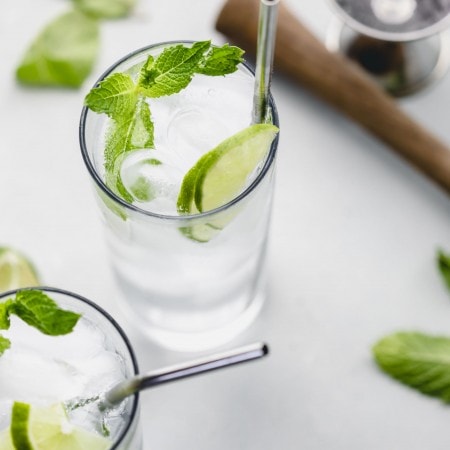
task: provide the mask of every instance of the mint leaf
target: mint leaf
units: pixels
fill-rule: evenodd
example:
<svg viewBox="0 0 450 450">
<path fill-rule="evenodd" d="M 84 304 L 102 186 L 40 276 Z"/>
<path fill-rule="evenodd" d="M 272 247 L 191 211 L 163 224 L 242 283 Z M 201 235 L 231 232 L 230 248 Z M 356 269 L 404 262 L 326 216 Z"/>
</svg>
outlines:
<svg viewBox="0 0 450 450">
<path fill-rule="evenodd" d="M 114 170 L 116 161 L 118 157 L 131 150 L 146 148 L 153 148 L 154 144 L 153 139 L 154 130 L 149 107 L 143 98 L 136 102 L 135 107 L 125 116 L 111 123 L 106 140 L 105 155 L 105 167 L 107 171 Z"/>
<path fill-rule="evenodd" d="M 0 335 L 0 356 L 8 349 L 10 348 L 11 344 L 10 340 Z"/>
<path fill-rule="evenodd" d="M 25 290 L 17 292 L 14 302 L 9 306 L 10 310 L 28 324 L 36 328 L 40 331 L 45 334 L 54 336 L 67 334 L 71 332 L 79 319 L 80 315 L 73 312 L 60 309 L 56 303 L 43 292 L 36 290 Z"/>
<path fill-rule="evenodd" d="M 450 254 L 446 254 L 441 250 L 439 250 L 437 255 L 438 267 L 443 278 L 446 284 L 448 289 L 450 290 Z"/>
<path fill-rule="evenodd" d="M 44 86 L 54 86 L 79 87 L 92 69 L 99 48 L 99 27 L 97 21 L 78 11 L 71 11 L 57 18 L 44 28 L 25 54 L 16 72 L 17 79 L 24 84 Z"/>
<path fill-rule="evenodd" d="M 152 98 L 175 94 L 187 87 L 198 68 L 205 52 L 211 45 L 210 41 L 203 41 L 195 43 L 192 47 L 187 47 L 181 44 L 166 48 L 159 56 L 156 60 L 151 56 L 141 70 L 139 84 L 144 90 L 145 95 Z"/>
<path fill-rule="evenodd" d="M 212 76 L 217 76 L 224 75 L 235 72 L 239 63 L 243 62 L 243 57 L 244 51 L 237 47 L 226 44 L 221 47 L 212 47 L 201 62 L 196 71 L 197 73 Z"/>
<path fill-rule="evenodd" d="M 131 202 L 132 198 L 123 185 L 120 175 L 121 164 L 127 152 L 138 149 L 147 148 L 153 148 L 154 130 L 149 107 L 144 98 L 140 98 L 136 103 L 135 108 L 124 117 L 111 123 L 109 132 L 106 140 L 105 155 L 106 184 L 112 191 L 120 196 L 126 201 Z"/>
<path fill-rule="evenodd" d="M 120 18 L 128 16 L 135 5 L 136 0 L 73 0 L 75 6 L 88 15 L 99 18 L 111 19 Z"/>
<path fill-rule="evenodd" d="M 135 83 L 128 74 L 120 73 L 116 73 L 107 77 L 89 92 L 85 98 L 85 105 L 95 112 L 100 113 L 104 113 L 113 119 L 125 121 L 133 114 L 137 104 L 138 96 Z"/>
<path fill-rule="evenodd" d="M 11 306 L 13 302 L 13 300 L 7 300 L 6 302 L 0 303 L 0 329 L 5 329 L 3 330 L 9 329 L 10 325 L 10 320 Z"/>
<path fill-rule="evenodd" d="M 446 402 L 450 402 L 450 339 L 445 337 L 432 336 L 417 332 L 399 332 L 382 338 L 372 349 L 377 363 L 382 370 L 397 380 L 427 395 L 437 397 Z"/>
</svg>

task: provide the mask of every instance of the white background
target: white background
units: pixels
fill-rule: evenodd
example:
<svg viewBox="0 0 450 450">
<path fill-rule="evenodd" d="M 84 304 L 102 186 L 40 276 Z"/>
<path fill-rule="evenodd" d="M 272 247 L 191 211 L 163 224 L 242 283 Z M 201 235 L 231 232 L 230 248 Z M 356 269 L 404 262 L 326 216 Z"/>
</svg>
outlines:
<svg viewBox="0 0 450 450">
<path fill-rule="evenodd" d="M 436 269 L 435 254 L 439 245 L 450 251 L 450 197 L 372 137 L 276 71 L 272 89 L 278 105 L 282 130 L 279 152 L 277 181 L 269 250 L 270 296 L 256 324 L 227 347 L 262 339 L 270 343 L 271 357 L 259 362 L 144 392 L 142 417 L 146 450 L 314 449 L 357 450 L 448 450 L 450 443 L 450 407 L 400 385 L 379 372 L 371 357 L 371 346 L 385 334 L 398 330 L 415 330 L 450 335 L 450 298 Z M 70 6 L 64 0 L 2 0 L 0 20 L 0 245 L 14 246 L 27 254 L 35 263 L 45 284 L 68 289 L 93 299 L 114 313 L 116 290 L 107 260 L 101 225 L 78 144 L 78 120 L 85 93 L 104 69 L 128 52 L 154 42 L 178 39 L 211 39 L 218 44 L 226 41 L 213 27 L 222 3 L 218 0 L 141 0 L 132 19 L 102 23 L 101 51 L 94 71 L 81 90 L 31 89 L 16 85 L 13 72 L 28 44 L 44 24 Z M 420 95 L 400 101 L 403 108 L 449 143 L 450 80 L 449 76 Z M 193 356 L 165 351 L 146 341 L 120 315 L 117 320 L 130 332 L 143 371 L 188 359 Z M 323 40 L 332 15 L 325 1 L 285 0 L 286 4 Z"/>
</svg>

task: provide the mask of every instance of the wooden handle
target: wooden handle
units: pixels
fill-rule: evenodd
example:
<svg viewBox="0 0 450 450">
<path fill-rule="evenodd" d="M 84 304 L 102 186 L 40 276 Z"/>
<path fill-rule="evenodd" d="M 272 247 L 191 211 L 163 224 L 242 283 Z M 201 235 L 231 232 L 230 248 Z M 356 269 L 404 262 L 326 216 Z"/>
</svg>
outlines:
<svg viewBox="0 0 450 450">
<path fill-rule="evenodd" d="M 437 182 L 450 193 L 450 149 L 423 127 L 408 116 L 397 105 L 368 75 L 353 62 L 341 55 L 330 53 L 318 39 L 312 35 L 284 5 L 280 3 L 274 67 L 283 71 L 361 125 L 395 150 L 419 169 Z M 256 46 L 259 6 L 259 0 L 228 0 L 221 11 L 216 24 L 217 29 L 250 53 L 254 53 Z"/>
</svg>

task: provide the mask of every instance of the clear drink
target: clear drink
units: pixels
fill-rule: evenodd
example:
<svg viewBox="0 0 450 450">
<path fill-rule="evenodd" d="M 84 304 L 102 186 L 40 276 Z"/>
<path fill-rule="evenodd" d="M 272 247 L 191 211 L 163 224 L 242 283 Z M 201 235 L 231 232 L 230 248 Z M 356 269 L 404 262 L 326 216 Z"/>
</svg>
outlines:
<svg viewBox="0 0 450 450">
<path fill-rule="evenodd" d="M 0 431 L 9 427 L 12 406 L 14 401 L 25 402 L 37 407 L 48 407 L 53 404 L 64 403 L 76 398 L 87 399 L 94 398 L 124 379 L 137 374 L 138 370 L 134 353 L 126 336 L 119 326 L 106 312 L 90 301 L 70 292 L 49 288 L 39 288 L 58 304 L 61 308 L 82 314 L 72 333 L 61 336 L 48 336 L 28 325 L 17 317 L 11 315 L 11 325 L 9 330 L 2 330 L 2 335 L 10 339 L 12 345 L 0 358 Z M 112 449 L 123 450 L 142 450 L 141 433 L 139 427 L 139 407 L 138 396 L 132 396 L 116 408 L 102 413 L 95 402 L 79 407 L 67 408 L 70 424 L 80 427 L 88 431 L 102 435 L 108 430 Z M 15 292 L 0 294 L 0 304 L 15 296 Z"/>
<path fill-rule="evenodd" d="M 155 148 L 135 151 L 122 161 L 121 176 L 124 185 L 134 196 L 132 203 L 126 202 L 106 187 L 103 154 L 108 119 L 85 108 L 82 113 L 80 137 L 83 156 L 96 188 L 98 203 L 104 220 L 113 269 L 122 292 L 124 312 L 152 338 L 166 346 L 180 350 L 200 350 L 224 343 L 248 326 L 259 311 L 264 295 L 264 261 L 272 198 L 274 166 L 277 143 L 273 143 L 267 157 L 253 174 L 245 190 L 229 203 L 212 211 L 181 217 L 177 212 L 177 196 L 184 176 L 200 157 L 228 137 L 249 126 L 251 122 L 254 77 L 250 69 L 241 63 L 237 72 L 221 77 L 195 76 L 187 88 L 175 95 L 149 100 L 155 128 Z M 139 51 L 121 60 L 104 74 L 103 79 L 112 73 L 126 72 L 136 76 L 149 54 L 157 55 L 171 43 L 155 45 Z M 274 106 L 271 102 L 273 124 L 279 125 Z"/>
</svg>

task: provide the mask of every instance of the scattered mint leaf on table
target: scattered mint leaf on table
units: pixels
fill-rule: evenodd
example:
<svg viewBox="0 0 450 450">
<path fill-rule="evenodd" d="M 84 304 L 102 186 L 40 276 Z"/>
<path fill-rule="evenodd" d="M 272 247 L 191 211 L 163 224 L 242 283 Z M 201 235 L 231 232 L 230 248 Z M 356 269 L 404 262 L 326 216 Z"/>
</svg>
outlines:
<svg viewBox="0 0 450 450">
<path fill-rule="evenodd" d="M 187 87 L 195 74 L 214 76 L 222 76 L 236 71 L 239 63 L 243 61 L 243 50 L 227 44 L 221 47 L 213 47 L 210 41 L 200 41 L 191 45 L 175 44 L 164 49 L 158 57 L 149 56 L 143 65 L 136 81 L 125 73 L 114 73 L 104 79 L 85 96 L 85 105 L 94 112 L 107 114 L 112 120 L 107 133 L 104 157 L 105 161 L 105 183 L 114 193 L 131 204 L 133 197 L 124 186 L 120 176 L 121 163 L 128 152 L 144 148 L 154 148 L 154 125 L 152 121 L 150 107 L 146 99 L 172 95 Z M 141 196 L 145 187 L 140 185 L 135 191 Z"/>
<path fill-rule="evenodd" d="M 437 255 L 438 267 L 443 278 L 449 290 L 450 290 L 450 254 L 443 253 L 445 252 L 441 250 L 439 250 Z"/>
<path fill-rule="evenodd" d="M 450 402 L 450 338 L 438 336 L 432 336 L 417 332 L 399 332 L 383 338 L 374 345 L 373 351 L 376 362 L 382 370 L 400 382 L 418 390 L 427 395 L 439 398 L 445 402 Z"/>
<path fill-rule="evenodd" d="M 48 24 L 31 45 L 25 54 L 16 72 L 17 79 L 24 84 L 40 86 L 56 86 L 79 87 L 91 70 L 98 52 L 99 44 L 99 26 L 97 20 L 87 16 L 79 11 L 70 11 Z"/>
<path fill-rule="evenodd" d="M 98 18 L 113 19 L 125 17 L 129 15 L 136 3 L 136 0 L 73 0 L 74 5 L 86 14 Z"/>
</svg>

